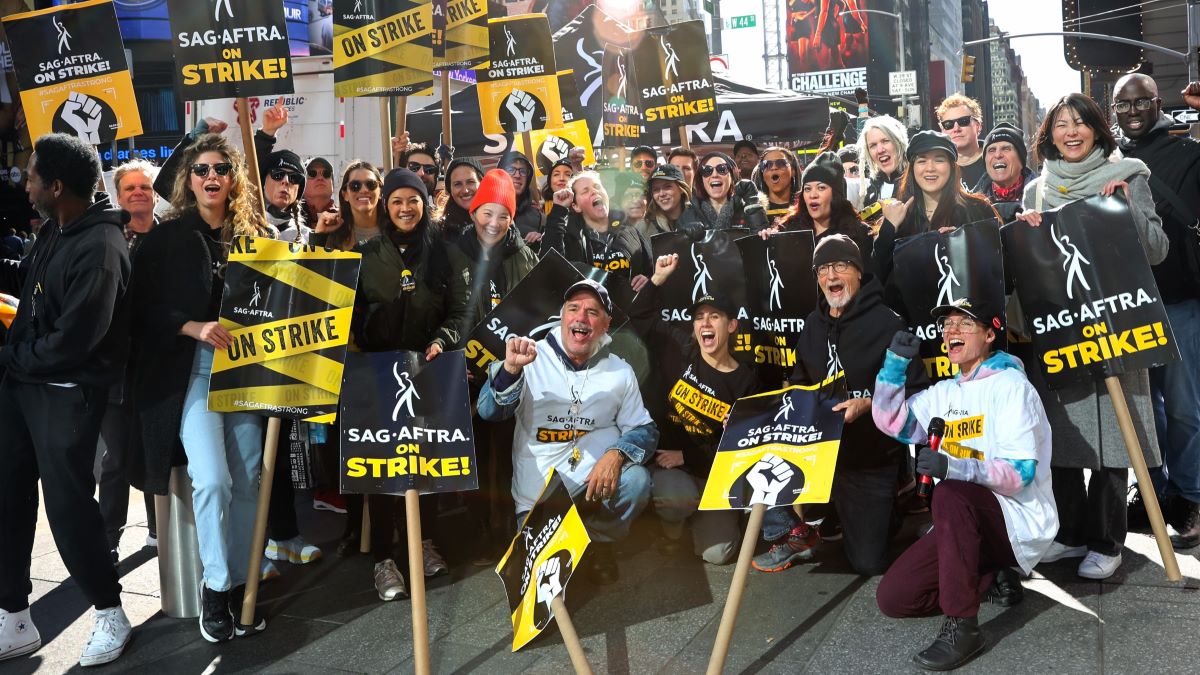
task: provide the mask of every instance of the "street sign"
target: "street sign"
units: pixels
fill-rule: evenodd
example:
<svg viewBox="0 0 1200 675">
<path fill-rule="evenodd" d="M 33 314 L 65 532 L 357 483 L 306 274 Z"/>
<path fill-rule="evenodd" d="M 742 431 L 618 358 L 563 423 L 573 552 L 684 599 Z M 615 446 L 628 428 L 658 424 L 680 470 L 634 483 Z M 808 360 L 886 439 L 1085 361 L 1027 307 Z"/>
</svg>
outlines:
<svg viewBox="0 0 1200 675">
<path fill-rule="evenodd" d="M 756 15 L 747 15 L 728 17 L 723 18 L 723 29 L 728 30 L 756 27 Z"/>
<path fill-rule="evenodd" d="M 1162 112 L 1172 118 L 1176 124 L 1187 125 L 1200 123 L 1200 112 L 1187 106 L 1178 106 L 1176 107 L 1163 107 Z"/>
<path fill-rule="evenodd" d="M 917 79 L 915 70 L 908 71 L 895 71 L 889 73 L 889 96 L 917 95 Z"/>
</svg>

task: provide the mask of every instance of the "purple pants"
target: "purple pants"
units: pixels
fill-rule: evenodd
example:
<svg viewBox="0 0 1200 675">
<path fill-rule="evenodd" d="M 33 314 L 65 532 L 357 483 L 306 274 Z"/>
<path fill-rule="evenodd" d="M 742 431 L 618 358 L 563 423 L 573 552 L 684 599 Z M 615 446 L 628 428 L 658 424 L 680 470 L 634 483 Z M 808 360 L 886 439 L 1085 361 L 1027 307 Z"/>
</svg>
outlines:
<svg viewBox="0 0 1200 675">
<path fill-rule="evenodd" d="M 965 618 L 974 617 L 978 614 L 981 595 L 991 583 L 997 570 L 1016 565 L 1000 505 L 995 495 L 986 487 L 958 480 L 943 480 L 934 489 L 931 509 L 934 528 L 908 548 L 891 566 L 883 577 L 877 590 L 877 602 L 882 614 L 895 618 L 937 615 Z"/>
</svg>

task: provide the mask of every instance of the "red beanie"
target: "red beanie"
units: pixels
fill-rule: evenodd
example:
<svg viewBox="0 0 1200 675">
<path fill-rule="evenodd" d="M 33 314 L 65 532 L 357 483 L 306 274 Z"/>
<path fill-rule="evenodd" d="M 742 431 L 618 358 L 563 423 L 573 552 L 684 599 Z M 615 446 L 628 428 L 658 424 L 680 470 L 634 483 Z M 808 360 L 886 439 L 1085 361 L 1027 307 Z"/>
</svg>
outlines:
<svg viewBox="0 0 1200 675">
<path fill-rule="evenodd" d="M 470 205 L 469 211 L 472 215 L 476 209 L 487 203 L 497 203 L 508 209 L 510 216 L 515 217 L 516 213 L 516 198 L 514 185 L 511 176 L 503 169 L 492 169 L 486 173 Z"/>
</svg>

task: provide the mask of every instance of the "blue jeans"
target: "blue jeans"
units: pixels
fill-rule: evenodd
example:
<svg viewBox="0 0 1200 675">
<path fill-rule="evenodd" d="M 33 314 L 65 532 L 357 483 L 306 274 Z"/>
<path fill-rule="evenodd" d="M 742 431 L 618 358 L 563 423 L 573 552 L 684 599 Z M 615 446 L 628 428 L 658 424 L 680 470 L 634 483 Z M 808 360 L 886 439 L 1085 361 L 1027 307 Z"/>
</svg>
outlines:
<svg viewBox="0 0 1200 675">
<path fill-rule="evenodd" d="M 1150 370 L 1150 380 L 1157 434 L 1163 457 L 1162 467 L 1150 468 L 1156 491 L 1160 494 L 1169 496 L 1180 495 L 1193 502 L 1200 502 L 1200 372 L 1200 300 L 1193 299 L 1164 306 L 1182 359 Z"/>
<path fill-rule="evenodd" d="M 572 490 L 571 495 L 592 542 L 609 543 L 624 539 L 628 534 L 632 523 L 647 505 L 650 499 L 651 481 L 649 470 L 643 465 L 626 463 L 622 468 L 616 493 L 603 502 L 589 502 L 584 499 L 586 484 Z M 528 512 L 517 513 L 516 521 L 518 531 Z"/>
<path fill-rule="evenodd" d="M 257 503 L 258 481 L 263 445 L 263 417 L 247 413 L 216 413 L 208 411 L 207 400 L 214 348 L 202 343 L 197 348 L 186 395 L 180 429 L 180 436 L 188 461 L 188 471 L 193 487 L 193 506 L 205 585 L 212 590 L 225 591 L 246 582 Z"/>
</svg>

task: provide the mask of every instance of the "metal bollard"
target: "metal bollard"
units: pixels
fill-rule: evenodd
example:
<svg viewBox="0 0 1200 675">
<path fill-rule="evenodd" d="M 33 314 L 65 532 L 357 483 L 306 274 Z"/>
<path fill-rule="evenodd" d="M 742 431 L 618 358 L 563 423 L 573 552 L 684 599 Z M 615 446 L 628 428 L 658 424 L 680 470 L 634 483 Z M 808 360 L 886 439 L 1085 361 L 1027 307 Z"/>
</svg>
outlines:
<svg viewBox="0 0 1200 675">
<path fill-rule="evenodd" d="M 185 465 L 172 468 L 168 496 L 155 496 L 155 505 L 158 527 L 158 554 L 162 610 L 169 618 L 197 618 L 200 614 L 199 586 L 202 581 L 202 569 L 192 503 L 192 485 Z"/>
</svg>

